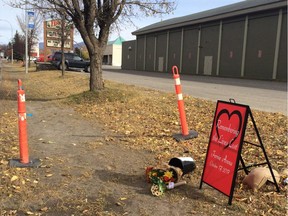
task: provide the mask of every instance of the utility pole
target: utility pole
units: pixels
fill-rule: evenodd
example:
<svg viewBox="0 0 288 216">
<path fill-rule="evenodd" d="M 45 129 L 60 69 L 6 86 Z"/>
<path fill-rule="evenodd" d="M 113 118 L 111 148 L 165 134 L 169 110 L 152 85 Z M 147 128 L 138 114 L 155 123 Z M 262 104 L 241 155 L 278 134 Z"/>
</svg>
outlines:
<svg viewBox="0 0 288 216">
<path fill-rule="evenodd" d="M 27 0 L 25 2 L 25 72 L 27 75 L 28 71 L 28 57 L 27 59 L 28 55 L 28 16 L 27 11 L 28 13 L 27 8 Z"/>
</svg>

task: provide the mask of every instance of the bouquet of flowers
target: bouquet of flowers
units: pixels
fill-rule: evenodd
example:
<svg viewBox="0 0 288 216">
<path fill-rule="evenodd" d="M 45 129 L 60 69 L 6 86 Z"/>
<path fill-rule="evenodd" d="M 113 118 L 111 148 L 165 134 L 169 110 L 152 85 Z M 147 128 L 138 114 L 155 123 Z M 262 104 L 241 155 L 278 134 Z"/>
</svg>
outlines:
<svg viewBox="0 0 288 216">
<path fill-rule="evenodd" d="M 182 170 L 180 168 L 171 166 L 169 165 L 165 164 L 160 167 L 147 167 L 146 170 L 146 176 L 148 183 L 152 183 L 151 190 L 152 194 L 156 196 L 160 196 L 164 193 L 166 189 L 171 189 L 175 187 L 176 186 L 181 185 L 186 183 L 185 181 L 179 182 L 181 178 L 182 174 Z"/>
</svg>

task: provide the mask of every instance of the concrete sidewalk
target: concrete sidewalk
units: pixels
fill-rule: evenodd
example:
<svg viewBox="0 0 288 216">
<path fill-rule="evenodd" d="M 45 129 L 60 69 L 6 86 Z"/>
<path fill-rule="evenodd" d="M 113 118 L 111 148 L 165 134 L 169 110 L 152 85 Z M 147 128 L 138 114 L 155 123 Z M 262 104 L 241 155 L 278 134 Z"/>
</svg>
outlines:
<svg viewBox="0 0 288 216">
<path fill-rule="evenodd" d="M 287 115 L 287 83 L 274 81 L 253 80 L 217 77 L 180 74 L 181 84 L 182 84 L 183 94 L 191 95 L 193 97 L 205 99 L 213 101 L 221 100 L 228 101 L 231 97 L 238 103 L 248 105 L 253 109 L 270 112 L 278 112 Z M 118 82 L 135 85 L 148 88 L 169 92 L 175 92 L 174 87 L 174 82 L 172 73 L 148 72 L 143 71 L 125 70 L 109 66 L 103 66 L 103 79 L 112 80 Z"/>
</svg>

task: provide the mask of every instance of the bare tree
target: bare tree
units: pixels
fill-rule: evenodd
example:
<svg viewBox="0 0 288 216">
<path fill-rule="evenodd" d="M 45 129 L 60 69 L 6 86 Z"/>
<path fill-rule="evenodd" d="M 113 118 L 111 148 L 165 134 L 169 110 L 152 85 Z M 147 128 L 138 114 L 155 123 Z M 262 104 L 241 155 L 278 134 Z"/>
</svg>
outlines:
<svg viewBox="0 0 288 216">
<path fill-rule="evenodd" d="M 106 47 L 111 26 L 115 24 L 119 18 L 130 20 L 131 17 L 135 17 L 143 15 L 146 16 L 153 16 L 172 12 L 175 8 L 175 2 L 171 0 L 91 0 L 43 0 L 40 8 L 38 0 L 17 0 L 22 4 L 26 2 L 35 8 L 46 10 L 53 10 L 61 14 L 64 10 L 68 19 L 71 19 L 81 36 L 87 48 L 90 59 L 90 91 L 102 90 L 104 86 L 102 74 L 102 63 L 103 53 Z"/>
<path fill-rule="evenodd" d="M 56 26 L 56 34 L 60 36 L 61 54 L 61 69 L 62 77 L 64 76 L 66 68 L 64 50 L 64 46 L 69 36 L 70 36 L 71 28 L 73 28 L 73 24 L 71 21 L 67 20 L 67 14 L 63 10 L 62 13 L 56 14 L 51 14 L 50 12 L 50 17 L 56 18 L 55 17 L 55 16 L 58 17 L 60 16 L 59 20 L 60 24 L 59 26 Z"/>
<path fill-rule="evenodd" d="M 40 13 L 36 12 L 33 20 L 34 28 L 28 30 L 28 48 L 29 68 L 30 66 L 30 60 L 32 48 L 34 45 L 38 43 L 38 36 L 41 32 L 42 28 L 42 15 L 41 17 Z M 25 18 L 23 17 L 17 16 L 17 20 L 23 34 L 25 34 L 26 29 Z"/>
</svg>

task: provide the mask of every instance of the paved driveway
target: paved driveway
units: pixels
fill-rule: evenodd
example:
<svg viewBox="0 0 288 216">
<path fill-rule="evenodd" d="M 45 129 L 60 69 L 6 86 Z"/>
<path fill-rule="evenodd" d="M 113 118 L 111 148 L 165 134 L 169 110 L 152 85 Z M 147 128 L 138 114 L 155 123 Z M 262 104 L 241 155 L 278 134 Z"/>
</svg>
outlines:
<svg viewBox="0 0 288 216">
<path fill-rule="evenodd" d="M 280 112 L 287 115 L 287 82 L 265 81 L 241 79 L 212 77 L 189 75 L 180 75 L 181 82 L 182 86 L 183 94 L 190 95 L 197 98 L 207 99 L 213 101 L 222 100 L 227 101 L 232 97 L 237 103 L 249 105 L 253 109 L 255 109 L 270 112 Z M 110 80 L 127 84 L 131 84 L 143 87 L 169 92 L 175 92 L 173 76 L 169 73 L 149 72 L 126 70 L 122 70 L 112 67 L 104 66 L 103 79 Z"/>
</svg>

